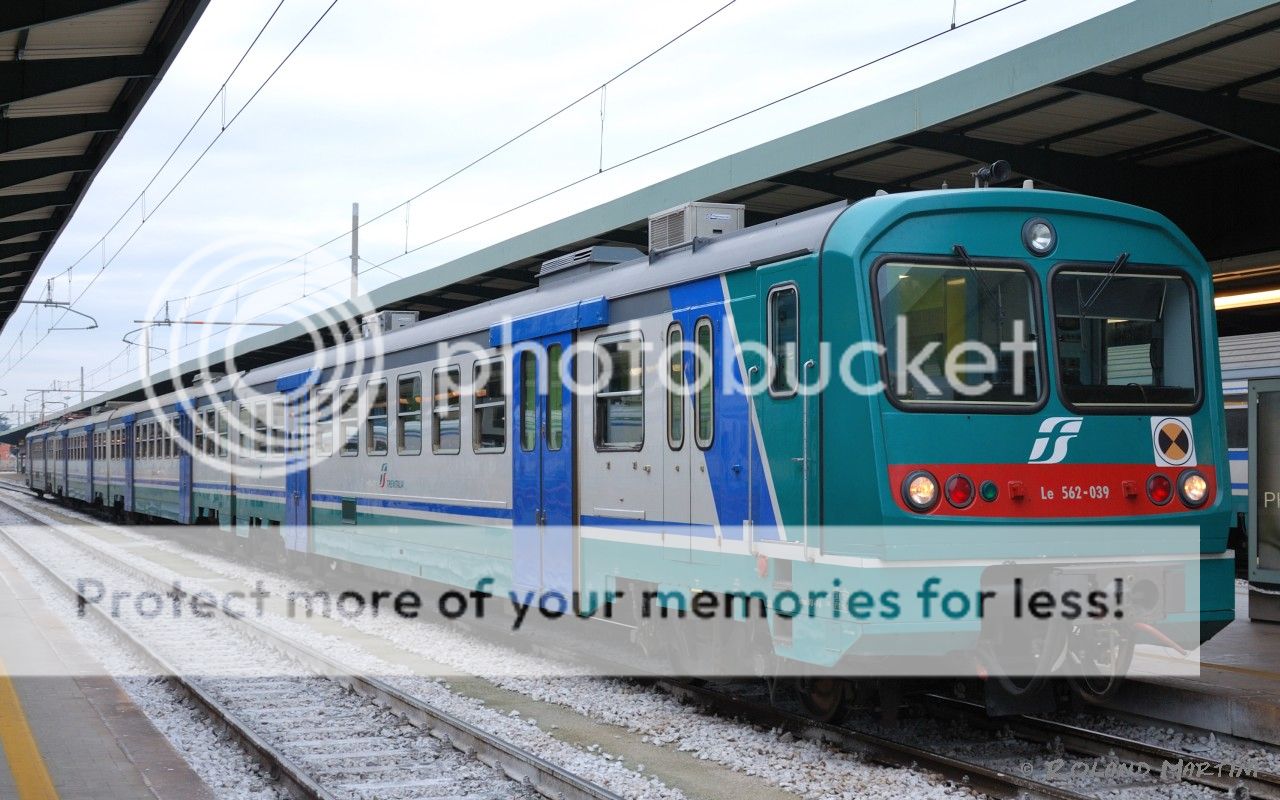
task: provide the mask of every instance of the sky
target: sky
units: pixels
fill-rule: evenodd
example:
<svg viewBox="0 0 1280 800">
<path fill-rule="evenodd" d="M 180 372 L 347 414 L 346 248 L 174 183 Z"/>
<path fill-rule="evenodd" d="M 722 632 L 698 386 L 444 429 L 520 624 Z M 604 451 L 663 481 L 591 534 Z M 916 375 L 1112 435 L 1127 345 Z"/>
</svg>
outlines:
<svg viewBox="0 0 1280 800">
<path fill-rule="evenodd" d="M 552 0 L 545 2 L 440 3 L 402 0 L 285 0 L 271 18 L 279 0 L 210 0 L 209 7 L 153 95 L 102 169 L 25 297 L 69 300 L 99 323 L 95 330 L 50 330 L 62 312 L 24 305 L 0 336 L 0 410 L 38 409 L 34 388 L 58 386 L 47 400 L 79 402 L 79 368 L 85 367 L 87 396 L 139 379 L 141 362 L 136 319 L 170 318 L 285 323 L 346 299 L 351 203 L 359 201 L 362 221 L 384 216 L 360 230 L 363 292 L 699 165 L 889 97 L 1124 4 L 1125 0 L 1027 0 L 971 24 L 1013 0 L 733 0 Z M 181 326 L 153 329 L 153 370 L 265 329 L 241 324 L 237 327 Z M 637 156 L 950 28 L 954 17 L 960 28 L 831 83 L 641 159 Z M 584 95 L 563 114 L 475 167 L 423 194 L 430 186 Z M 609 79 L 717 10 L 713 17 L 614 82 Z M 576 186 L 481 226 L 475 223 L 583 178 Z M 262 34 L 233 75 L 231 71 L 261 29 Z M 80 324 L 68 315 L 58 327 Z"/>
</svg>

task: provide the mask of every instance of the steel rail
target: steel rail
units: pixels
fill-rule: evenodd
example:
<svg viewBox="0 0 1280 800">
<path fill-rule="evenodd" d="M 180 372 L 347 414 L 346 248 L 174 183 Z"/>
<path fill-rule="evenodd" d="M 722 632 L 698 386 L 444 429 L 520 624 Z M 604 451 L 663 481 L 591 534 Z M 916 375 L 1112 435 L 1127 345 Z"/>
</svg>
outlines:
<svg viewBox="0 0 1280 800">
<path fill-rule="evenodd" d="M 1260 770 L 1244 770 L 1245 765 L 1230 763 L 1048 719 L 1028 715 L 994 719 L 987 716 L 983 707 L 977 704 L 940 695 L 929 695 L 926 709 L 928 714 L 946 713 L 984 727 L 1005 730 L 1017 737 L 1028 741 L 1060 743 L 1065 750 L 1080 755 L 1114 758 L 1132 765 L 1141 765 L 1153 776 L 1168 775 L 1172 778 L 1237 795 L 1243 786 L 1250 798 L 1265 800 L 1280 800 L 1280 775 Z M 1176 769 L 1176 775 L 1170 775 L 1170 769 Z"/>
<path fill-rule="evenodd" d="M 915 770 L 925 770 L 939 774 L 963 786 L 998 797 L 1011 798 L 1041 798 L 1045 800 L 1097 800 L 1092 796 L 1074 791 L 854 729 L 815 721 L 805 716 L 767 705 L 706 685 L 662 679 L 656 684 L 676 696 L 707 706 L 720 715 L 746 719 L 758 724 L 789 730 L 795 735 L 830 744 L 878 763 Z"/>
<path fill-rule="evenodd" d="M 554 800 L 623 800 L 619 795 L 404 692 L 376 678 L 360 675 L 358 671 L 310 647 L 294 641 L 231 609 L 219 607 L 220 613 L 241 625 L 242 632 L 366 698 L 399 714 L 447 741 L 457 750 L 475 757 L 487 765 L 501 769 L 507 776 Z M 1 499 L 0 504 L 38 525 L 54 532 L 63 540 L 120 570 L 171 595 L 190 596 L 186 590 L 149 572 L 79 540 Z M 332 800 L 330 796 L 298 768 L 237 721 L 238 728 L 248 738 L 250 749 L 257 753 L 254 743 L 260 744 L 272 762 L 280 765 L 281 777 L 294 777 L 305 789 L 309 784 L 318 793 L 298 795 L 307 800 Z M 78 596 L 74 588 L 0 527 L 0 535 L 56 579 L 57 583 Z M 146 647 L 91 603 L 87 603 L 138 647 Z M 166 668 L 164 674 L 176 676 L 185 683 L 194 683 L 188 678 L 182 678 L 162 659 L 151 653 L 152 659 Z"/>
</svg>

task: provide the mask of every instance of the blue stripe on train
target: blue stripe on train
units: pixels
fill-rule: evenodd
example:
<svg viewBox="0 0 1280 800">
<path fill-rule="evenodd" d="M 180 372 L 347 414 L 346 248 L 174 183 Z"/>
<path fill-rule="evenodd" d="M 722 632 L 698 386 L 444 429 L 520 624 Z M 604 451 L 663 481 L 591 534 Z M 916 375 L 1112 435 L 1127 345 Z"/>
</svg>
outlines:
<svg viewBox="0 0 1280 800">
<path fill-rule="evenodd" d="M 383 498 L 347 497 L 340 495 L 316 493 L 312 495 L 313 501 L 340 503 L 345 500 L 355 499 L 357 506 L 389 509 L 421 511 L 434 513 L 481 517 L 495 519 L 512 519 L 512 510 L 508 508 L 496 508 Z"/>
<path fill-rule="evenodd" d="M 728 323 L 723 285 L 720 277 L 716 276 L 672 287 L 669 291 L 674 319 L 681 324 L 686 342 L 693 342 L 697 320 L 704 317 L 710 320 L 716 333 L 713 357 L 715 361 L 713 393 L 716 399 L 712 444 L 704 452 L 718 522 L 727 538 L 743 539 L 742 523 L 747 517 L 747 477 L 741 474 L 741 465 L 748 460 L 749 400 L 741 391 L 744 381 L 735 353 L 725 349 L 734 346 L 734 333 Z M 758 448 L 753 448 L 750 466 L 756 534 L 760 539 L 774 539 L 778 537 L 774 511 L 767 487 L 762 454 Z M 695 357 L 686 357 L 686 385 L 695 386 Z M 725 380 L 732 380 L 734 395 L 725 395 L 724 388 Z M 720 368 L 726 361 L 731 367 L 730 375 Z"/>
</svg>

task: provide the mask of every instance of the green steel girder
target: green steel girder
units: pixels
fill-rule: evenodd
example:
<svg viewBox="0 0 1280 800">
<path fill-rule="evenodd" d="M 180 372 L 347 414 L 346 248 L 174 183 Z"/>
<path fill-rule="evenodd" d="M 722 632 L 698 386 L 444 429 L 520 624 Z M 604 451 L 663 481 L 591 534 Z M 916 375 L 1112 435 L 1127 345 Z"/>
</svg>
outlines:
<svg viewBox="0 0 1280 800">
<path fill-rule="evenodd" d="M 0 33 L 19 30 L 139 2 L 139 0 L 11 0 L 0 8 Z"/>
<path fill-rule="evenodd" d="M 1124 100 L 1163 113 L 1169 114 L 1280 153 L 1280 105 L 1245 99 L 1227 94 L 1192 90 L 1147 82 L 1137 78 L 1129 78 L 1093 73 L 1089 73 L 1063 81 L 1059 85 L 1077 92 Z"/>
<path fill-rule="evenodd" d="M 162 62 L 155 55 L 138 55 L 89 58 L 77 58 L 0 62 L 0 105 L 10 104 L 19 101 L 114 78 L 156 76 Z"/>
</svg>

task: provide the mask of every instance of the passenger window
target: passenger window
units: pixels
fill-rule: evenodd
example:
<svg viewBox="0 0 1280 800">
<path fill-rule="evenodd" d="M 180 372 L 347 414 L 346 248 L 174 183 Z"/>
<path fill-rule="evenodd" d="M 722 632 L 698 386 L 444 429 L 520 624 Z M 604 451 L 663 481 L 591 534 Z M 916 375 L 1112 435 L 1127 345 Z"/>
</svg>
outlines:
<svg viewBox="0 0 1280 800">
<path fill-rule="evenodd" d="M 311 419 L 312 437 L 312 445 L 317 455 L 326 457 L 332 454 L 333 432 L 334 419 L 333 414 L 333 391 L 328 390 L 317 393 L 317 398 Z"/>
<path fill-rule="evenodd" d="M 460 368 L 455 366 L 433 370 L 433 407 L 432 412 L 433 426 L 433 452 L 440 454 L 455 454 L 460 452 Z"/>
<path fill-rule="evenodd" d="M 398 402 L 397 453 L 403 455 L 419 455 L 422 449 L 422 380 L 420 374 L 402 376 L 398 377 Z"/>
<path fill-rule="evenodd" d="M 771 395 L 778 397 L 795 395 L 798 387 L 798 356 L 799 348 L 798 299 L 796 286 L 788 285 L 770 290 L 767 304 L 768 312 L 769 390 Z"/>
<path fill-rule="evenodd" d="M 548 450 L 557 451 L 561 449 L 563 441 L 563 368 L 563 347 L 559 344 L 553 344 L 547 350 L 548 376 L 547 421 L 546 437 Z"/>
<path fill-rule="evenodd" d="M 216 455 L 216 443 L 217 425 L 219 414 L 217 410 L 211 409 L 206 413 L 205 447 L 204 452 L 208 455 Z"/>
<path fill-rule="evenodd" d="M 1248 410 L 1247 405 L 1228 405 L 1225 409 L 1225 414 L 1227 434 L 1227 446 L 1231 449 L 1244 449 L 1248 447 Z"/>
<path fill-rule="evenodd" d="M 342 443 L 341 448 L 341 456 L 345 457 L 359 455 L 359 399 L 358 388 L 354 385 L 344 387 L 340 391 L 341 399 L 340 422 Z"/>
<path fill-rule="evenodd" d="M 473 393 L 473 451 L 479 453 L 504 452 L 506 444 L 506 402 L 504 376 L 504 363 L 501 359 L 475 363 L 474 369 Z"/>
<path fill-rule="evenodd" d="M 283 454 L 287 448 L 285 409 L 283 399 L 276 399 L 271 402 L 271 452 L 277 454 Z"/>
<path fill-rule="evenodd" d="M 685 432 L 684 411 L 685 404 L 684 391 L 684 359 L 683 334 L 681 325 L 677 323 L 668 328 L 667 339 L 668 386 L 667 399 L 667 435 L 669 447 L 673 450 L 680 450 L 683 446 Z"/>
<path fill-rule="evenodd" d="M 194 429 L 193 433 L 194 447 L 195 451 L 199 453 L 204 451 L 205 437 L 205 415 L 203 412 L 194 418 Z"/>
<path fill-rule="evenodd" d="M 249 408 L 246 404 L 241 404 L 239 412 L 239 455 L 242 457 L 252 452 L 252 434 L 251 413 Z"/>
<path fill-rule="evenodd" d="M 367 388 L 369 395 L 369 406 L 366 424 L 366 441 L 367 455 L 384 455 L 388 453 L 389 430 L 387 387 L 387 380 L 368 381 Z"/>
<path fill-rule="evenodd" d="M 268 407 L 265 403 L 257 403 L 254 408 L 254 448 L 257 453 L 264 454 L 268 451 L 268 421 L 267 419 Z"/>
<path fill-rule="evenodd" d="M 216 412 L 218 437 L 217 448 L 217 457 L 225 457 L 228 455 L 229 433 L 229 422 L 227 418 L 227 408 L 221 407 Z"/>
<path fill-rule="evenodd" d="M 706 318 L 701 318 L 695 326 L 695 337 L 697 353 L 695 364 L 695 384 L 696 416 L 694 421 L 695 431 L 695 442 L 699 448 L 704 449 L 710 447 L 714 437 L 715 355 L 712 322 Z"/>
<path fill-rule="evenodd" d="M 642 341 L 638 335 L 630 334 L 621 337 L 597 339 L 596 366 L 595 438 L 597 450 L 637 450 L 642 447 L 644 435 L 643 360 Z"/>
<path fill-rule="evenodd" d="M 521 446 L 524 451 L 532 451 L 536 443 L 536 416 L 537 380 L 536 357 L 534 353 L 528 350 L 522 350 L 520 356 L 521 410 Z"/>
</svg>

